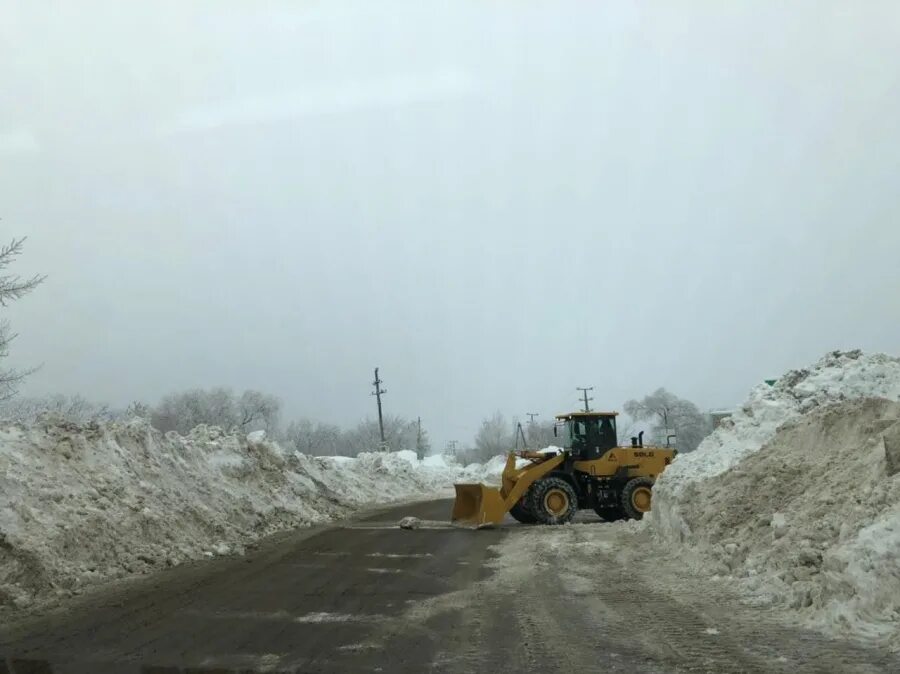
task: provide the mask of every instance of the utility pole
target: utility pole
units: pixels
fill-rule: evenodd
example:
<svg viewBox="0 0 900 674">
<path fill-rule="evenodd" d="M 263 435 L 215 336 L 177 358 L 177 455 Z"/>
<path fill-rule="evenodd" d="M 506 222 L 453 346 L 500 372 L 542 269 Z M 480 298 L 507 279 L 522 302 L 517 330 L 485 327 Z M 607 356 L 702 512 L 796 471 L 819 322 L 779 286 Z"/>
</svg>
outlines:
<svg viewBox="0 0 900 674">
<path fill-rule="evenodd" d="M 387 449 L 386 445 L 383 422 L 382 405 L 381 396 L 387 392 L 386 390 L 381 388 L 382 381 L 379 377 L 379 369 L 377 366 L 374 371 L 375 375 L 375 380 L 373 383 L 375 390 L 371 395 L 375 395 L 377 400 L 378 417 L 381 446 L 381 450 L 384 451 Z"/>
<path fill-rule="evenodd" d="M 450 440 L 447 444 L 449 449 L 451 453 L 455 455 L 457 447 L 458 441 L 454 440 Z"/>
<path fill-rule="evenodd" d="M 529 430 L 528 435 L 530 439 L 533 443 L 534 439 L 532 436 L 534 431 L 534 426 L 535 422 L 534 421 L 535 417 L 540 415 L 537 413 L 525 413 L 529 418 L 528 426 Z"/>
<path fill-rule="evenodd" d="M 527 443 L 522 424 L 517 422 L 516 429 L 515 449 L 518 450 L 518 443 L 520 436 L 523 444 L 523 449 L 528 450 Z"/>
<path fill-rule="evenodd" d="M 593 387 L 576 387 L 576 390 L 582 391 L 583 395 L 584 411 L 586 412 L 590 412 L 589 401 L 592 401 L 594 399 L 588 397 L 588 392 L 593 390 Z"/>
</svg>

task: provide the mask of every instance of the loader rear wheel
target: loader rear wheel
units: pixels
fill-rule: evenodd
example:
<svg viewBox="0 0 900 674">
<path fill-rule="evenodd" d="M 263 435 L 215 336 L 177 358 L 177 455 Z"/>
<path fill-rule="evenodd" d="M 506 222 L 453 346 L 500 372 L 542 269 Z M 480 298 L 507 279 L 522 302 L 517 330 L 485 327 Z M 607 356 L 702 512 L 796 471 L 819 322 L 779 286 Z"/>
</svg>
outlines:
<svg viewBox="0 0 900 674">
<path fill-rule="evenodd" d="M 653 479 L 645 477 L 638 477 L 627 482 L 621 493 L 622 507 L 629 518 L 640 520 L 646 512 L 650 512 L 651 506 L 652 491 Z"/>
<path fill-rule="evenodd" d="M 539 523 L 549 525 L 564 524 L 570 522 L 574 517 L 578 507 L 577 496 L 571 485 L 563 479 L 554 477 L 548 477 L 540 480 L 532 486 L 529 508 Z"/>
<path fill-rule="evenodd" d="M 528 498 L 530 494 L 526 492 L 526 495 L 511 508 L 510 513 L 514 519 L 523 524 L 535 524 L 537 519 L 528 507 Z"/>
</svg>

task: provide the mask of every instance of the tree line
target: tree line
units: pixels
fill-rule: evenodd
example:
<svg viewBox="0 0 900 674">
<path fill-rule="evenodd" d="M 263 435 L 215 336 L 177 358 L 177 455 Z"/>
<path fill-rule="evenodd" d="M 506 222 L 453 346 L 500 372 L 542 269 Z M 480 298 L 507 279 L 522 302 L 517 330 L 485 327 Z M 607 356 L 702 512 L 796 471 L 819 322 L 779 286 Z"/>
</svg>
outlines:
<svg viewBox="0 0 900 674">
<path fill-rule="evenodd" d="M 300 419 L 281 426 L 281 402 L 276 396 L 253 390 L 236 393 L 227 388 L 195 389 L 167 394 L 155 405 L 136 402 L 121 410 L 92 402 L 81 396 L 54 395 L 42 397 L 17 397 L 18 385 L 29 372 L 0 367 L 0 418 L 30 423 L 47 414 L 75 423 L 114 421 L 138 416 L 147 419 L 160 431 L 186 434 L 199 425 L 217 426 L 229 431 L 244 433 L 261 430 L 291 449 L 310 455 L 337 455 L 354 456 L 379 447 L 381 438 L 377 421 L 366 419 L 349 428 L 309 419 Z M 619 428 L 619 443 L 627 443 L 630 435 L 642 425 L 647 443 L 668 444 L 671 440 L 681 452 L 693 451 L 712 430 L 712 420 L 693 403 L 661 388 L 642 398 L 626 401 L 622 407 L 628 418 Z M 508 422 L 499 411 L 482 421 L 471 445 L 453 450 L 463 462 L 481 462 L 515 448 L 541 448 L 562 442 L 554 434 L 554 421 Z M 22 252 L 24 239 L 13 239 L 11 243 L 0 247 L 0 309 L 21 298 L 39 286 L 46 278 L 39 275 L 26 278 L 4 272 Z M 427 432 L 416 422 L 393 414 L 384 417 L 385 439 L 390 450 L 413 450 L 421 457 L 430 453 L 431 447 Z M 0 319 L 0 363 L 7 357 L 14 337 L 8 322 Z"/>
<path fill-rule="evenodd" d="M 166 395 L 155 406 L 138 401 L 122 409 L 94 402 L 80 395 L 18 396 L 18 386 L 30 371 L 0 367 L 0 419 L 32 424 L 45 415 L 73 423 L 118 421 L 138 417 L 145 418 L 159 431 L 186 434 L 199 425 L 217 426 L 240 434 L 261 430 L 288 447 L 307 454 L 352 456 L 378 448 L 381 440 L 377 421 L 366 419 L 349 428 L 306 419 L 295 420 L 281 427 L 281 402 L 276 396 L 253 390 L 238 393 L 223 387 L 182 391 Z M 23 297 L 41 284 L 46 277 L 38 275 L 27 278 L 5 272 L 22 252 L 25 239 L 21 237 L 0 248 L 0 309 Z M 393 450 L 414 450 L 423 458 L 430 450 L 428 433 L 420 424 L 396 415 L 387 415 L 383 420 L 387 446 Z M 0 319 L 0 364 L 8 357 L 10 345 L 15 337 L 7 321 Z"/>
<path fill-rule="evenodd" d="M 160 432 L 172 431 L 185 435 L 199 425 L 215 426 L 234 433 L 244 434 L 260 430 L 286 447 L 305 454 L 318 456 L 331 455 L 355 456 L 361 453 L 377 450 L 380 442 L 379 428 L 376 420 L 367 419 L 347 428 L 333 424 L 307 419 L 294 420 L 285 425 L 281 424 L 282 403 L 277 396 L 253 390 L 238 393 L 226 388 L 220 387 L 209 389 L 194 389 L 165 395 L 156 405 L 137 402 L 123 408 L 93 402 L 79 395 L 54 395 L 39 397 L 15 396 L 0 402 L 0 418 L 30 424 L 45 415 L 73 423 L 124 421 L 134 417 L 146 418 Z M 415 450 L 421 458 L 430 453 L 431 445 L 427 430 L 419 427 L 417 422 L 395 415 L 386 415 L 384 419 L 385 437 L 390 450 Z"/>
</svg>

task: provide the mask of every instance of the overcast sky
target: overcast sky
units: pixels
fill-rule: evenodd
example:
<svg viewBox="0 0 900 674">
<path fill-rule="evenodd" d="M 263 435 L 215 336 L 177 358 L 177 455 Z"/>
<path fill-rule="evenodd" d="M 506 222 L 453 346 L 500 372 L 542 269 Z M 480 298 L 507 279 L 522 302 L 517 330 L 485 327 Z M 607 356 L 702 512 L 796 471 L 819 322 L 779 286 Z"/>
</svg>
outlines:
<svg viewBox="0 0 900 674">
<path fill-rule="evenodd" d="M 422 419 L 437 445 L 471 438 L 483 417 L 498 409 L 510 416 L 539 411 L 543 418 L 577 407 L 575 386 L 594 385 L 595 407 L 612 408 L 663 385 L 707 408 L 738 404 L 751 386 L 839 347 L 900 352 L 900 8 L 893 2 L 685 3 L 474 1 L 171 2 L 43 3 L 6 1 L 0 12 L 0 235 L 30 237 L 17 272 L 48 272 L 46 285 L 5 312 L 19 335 L 11 359 L 16 366 L 44 364 L 26 386 L 26 393 L 63 392 L 121 404 L 188 387 L 258 388 L 281 396 L 287 418 L 303 416 L 347 425 L 375 412 L 369 384 L 377 364 L 387 384 L 386 411 Z"/>
</svg>

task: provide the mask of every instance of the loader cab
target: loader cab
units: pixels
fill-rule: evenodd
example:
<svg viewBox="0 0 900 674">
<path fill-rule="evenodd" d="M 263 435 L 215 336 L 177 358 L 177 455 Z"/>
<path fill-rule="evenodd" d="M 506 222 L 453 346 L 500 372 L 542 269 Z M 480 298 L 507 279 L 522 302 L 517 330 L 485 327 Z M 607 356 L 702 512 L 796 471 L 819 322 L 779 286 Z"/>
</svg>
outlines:
<svg viewBox="0 0 900 674">
<path fill-rule="evenodd" d="M 589 460 L 599 458 L 607 451 L 617 446 L 616 412 L 577 412 L 558 416 L 557 420 L 562 423 L 563 427 L 562 437 L 564 441 L 564 447 L 570 450 L 575 457 L 580 460 Z"/>
</svg>

